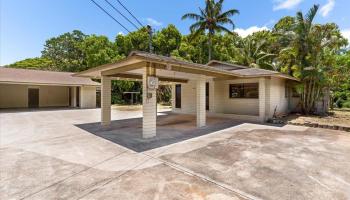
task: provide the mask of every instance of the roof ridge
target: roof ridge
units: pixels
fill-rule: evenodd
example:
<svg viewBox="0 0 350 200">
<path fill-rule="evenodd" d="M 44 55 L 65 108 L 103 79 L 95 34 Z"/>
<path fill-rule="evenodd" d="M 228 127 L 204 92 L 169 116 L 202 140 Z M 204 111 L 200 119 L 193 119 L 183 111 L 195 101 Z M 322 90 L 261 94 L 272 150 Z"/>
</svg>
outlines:
<svg viewBox="0 0 350 200">
<path fill-rule="evenodd" d="M 237 64 L 224 61 L 216 60 L 211 60 L 206 64 L 204 64 L 210 66 L 210 64 L 215 63 L 215 62 L 221 64 L 223 64 L 236 67 L 245 68 L 250 68 L 250 67 Z"/>
<path fill-rule="evenodd" d="M 10 67 L 0 67 L 0 69 L 5 69 L 18 70 L 29 71 L 33 71 L 48 72 L 59 73 L 74 74 L 74 72 L 57 71 L 48 70 L 34 69 L 19 68 L 11 67 Z"/>
</svg>

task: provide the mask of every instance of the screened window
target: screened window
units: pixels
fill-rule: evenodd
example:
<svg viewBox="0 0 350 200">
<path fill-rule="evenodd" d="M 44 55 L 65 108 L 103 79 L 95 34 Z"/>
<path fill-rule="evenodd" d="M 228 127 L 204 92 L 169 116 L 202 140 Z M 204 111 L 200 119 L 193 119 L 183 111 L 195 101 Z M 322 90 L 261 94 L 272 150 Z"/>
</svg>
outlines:
<svg viewBox="0 0 350 200">
<path fill-rule="evenodd" d="M 245 83 L 241 84 L 230 84 L 229 91 L 230 98 L 258 98 L 259 96 L 259 92 L 258 83 Z"/>
</svg>

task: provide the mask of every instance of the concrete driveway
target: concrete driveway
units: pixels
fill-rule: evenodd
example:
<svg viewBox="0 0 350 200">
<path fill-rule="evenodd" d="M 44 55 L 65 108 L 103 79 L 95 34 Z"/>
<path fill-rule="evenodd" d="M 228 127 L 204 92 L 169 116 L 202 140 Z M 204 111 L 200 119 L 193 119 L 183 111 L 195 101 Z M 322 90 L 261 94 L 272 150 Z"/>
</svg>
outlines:
<svg viewBox="0 0 350 200">
<path fill-rule="evenodd" d="M 1 148 L 0 153 L 0 199 L 328 199 L 350 199 L 350 135 L 345 132 L 290 126 L 277 127 L 249 124 L 244 124 L 161 147 L 138 153 L 78 127 L 77 124 L 86 124 L 99 122 L 100 113 L 98 109 L 90 110 L 54 110 L 48 111 L 0 113 Z M 112 120 L 141 117 L 141 111 L 112 111 Z"/>
</svg>

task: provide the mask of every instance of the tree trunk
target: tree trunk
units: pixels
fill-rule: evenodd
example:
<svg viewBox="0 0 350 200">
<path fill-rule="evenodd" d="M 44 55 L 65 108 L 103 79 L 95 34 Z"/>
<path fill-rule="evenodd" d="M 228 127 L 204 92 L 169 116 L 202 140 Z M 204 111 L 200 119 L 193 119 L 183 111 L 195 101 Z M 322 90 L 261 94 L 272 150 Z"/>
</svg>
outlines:
<svg viewBox="0 0 350 200">
<path fill-rule="evenodd" d="M 208 42 L 208 61 L 211 61 L 212 55 L 212 36 L 210 32 L 209 31 Z"/>
</svg>

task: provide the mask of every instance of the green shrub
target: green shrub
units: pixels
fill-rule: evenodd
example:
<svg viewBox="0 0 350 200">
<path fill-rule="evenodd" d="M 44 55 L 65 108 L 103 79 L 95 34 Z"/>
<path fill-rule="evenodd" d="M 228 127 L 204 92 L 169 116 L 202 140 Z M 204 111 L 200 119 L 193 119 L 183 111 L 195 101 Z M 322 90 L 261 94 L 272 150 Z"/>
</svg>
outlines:
<svg viewBox="0 0 350 200">
<path fill-rule="evenodd" d="M 343 109 L 344 108 L 350 108 L 350 100 L 346 101 L 342 104 Z"/>
</svg>

